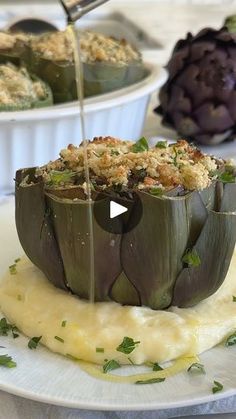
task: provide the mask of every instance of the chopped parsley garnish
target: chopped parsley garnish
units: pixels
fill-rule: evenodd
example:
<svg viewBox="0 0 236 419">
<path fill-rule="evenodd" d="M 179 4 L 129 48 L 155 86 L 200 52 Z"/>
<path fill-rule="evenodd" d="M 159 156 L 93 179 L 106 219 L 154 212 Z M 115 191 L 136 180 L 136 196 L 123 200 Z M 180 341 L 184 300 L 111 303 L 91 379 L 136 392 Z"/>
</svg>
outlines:
<svg viewBox="0 0 236 419">
<path fill-rule="evenodd" d="M 9 266 L 9 270 L 11 275 L 16 275 L 17 273 L 16 267 L 16 263 L 14 263 L 14 264 Z"/>
<path fill-rule="evenodd" d="M 214 386 L 212 388 L 212 393 L 215 394 L 217 392 L 219 392 L 223 390 L 223 386 L 220 382 L 216 381 L 214 381 Z"/>
<path fill-rule="evenodd" d="M 65 320 L 63 320 L 61 324 L 61 327 L 66 327 L 67 321 Z"/>
<path fill-rule="evenodd" d="M 206 374 L 206 372 L 203 364 L 199 363 L 193 363 L 188 369 L 187 371 L 190 372 L 194 372 L 194 371 L 204 374 Z"/>
<path fill-rule="evenodd" d="M 151 195 L 156 196 L 162 196 L 164 191 L 163 190 L 162 188 L 158 187 L 152 187 L 149 192 L 150 192 Z"/>
<path fill-rule="evenodd" d="M 31 338 L 29 342 L 28 341 L 28 345 L 29 349 L 36 349 L 39 343 L 42 338 L 42 336 L 38 337 L 35 337 Z"/>
<path fill-rule="evenodd" d="M 236 344 L 236 332 L 234 332 L 234 333 L 230 335 L 227 339 L 225 343 L 225 346 L 230 347 L 228 346 L 232 346 Z"/>
<path fill-rule="evenodd" d="M 234 302 L 236 302 L 236 296 L 232 296 L 233 303 Z"/>
<path fill-rule="evenodd" d="M 96 350 L 97 353 L 104 353 L 104 348 L 97 347 Z"/>
<path fill-rule="evenodd" d="M 67 353 L 66 356 L 67 358 L 72 360 L 75 361 L 79 361 L 79 358 L 74 357 L 73 355 Z"/>
<path fill-rule="evenodd" d="M 68 170 L 60 171 L 52 170 L 50 173 L 49 183 L 55 185 L 60 185 L 62 182 L 63 184 L 69 182 L 75 177 L 76 173 L 71 171 L 71 170 L 66 169 Z"/>
<path fill-rule="evenodd" d="M 8 333 L 11 329 L 11 325 L 7 322 L 6 318 L 2 318 L 0 321 L 0 336 L 8 336 Z"/>
<path fill-rule="evenodd" d="M 234 173 L 229 171 L 228 171 L 224 172 L 224 173 L 220 175 L 218 179 L 224 183 L 235 183 L 236 179 L 236 177 Z"/>
<path fill-rule="evenodd" d="M 165 139 L 164 141 L 158 141 L 155 146 L 157 148 L 164 149 L 168 147 L 168 143 Z"/>
<path fill-rule="evenodd" d="M 137 153 L 147 151 L 149 150 L 149 147 L 147 139 L 144 137 L 143 137 L 137 141 L 131 148 L 131 151 L 135 153 Z"/>
<path fill-rule="evenodd" d="M 144 380 L 140 380 L 135 382 L 135 384 L 150 384 L 159 383 L 165 381 L 165 378 L 151 378 L 153 379 Z"/>
<path fill-rule="evenodd" d="M 103 366 L 103 371 L 104 373 L 108 373 L 110 371 L 120 368 L 120 364 L 115 360 L 109 360 L 111 361 L 107 361 Z"/>
<path fill-rule="evenodd" d="M 8 332 L 9 333 L 11 332 L 14 339 L 18 337 L 19 337 L 18 331 L 17 327 L 7 322 L 6 318 L 2 318 L 0 321 L 0 336 L 8 336 Z"/>
<path fill-rule="evenodd" d="M 58 340 L 59 342 L 64 343 L 64 339 L 58 336 L 54 336 L 54 339 Z"/>
<path fill-rule="evenodd" d="M 11 356 L 5 355 L 0 355 L 0 366 L 3 366 L 9 368 L 15 368 L 17 365 L 15 361 L 13 361 Z"/>
<path fill-rule="evenodd" d="M 118 156 L 120 154 L 118 150 L 112 149 L 111 151 L 111 155 L 116 156 Z"/>
<path fill-rule="evenodd" d="M 152 370 L 155 371 L 160 371 L 164 369 L 156 362 L 157 363 L 153 363 L 152 366 L 153 367 Z"/>
<path fill-rule="evenodd" d="M 19 261 L 20 263 L 21 258 L 17 258 L 17 260 L 16 258 L 14 262 L 17 264 Z"/>
<path fill-rule="evenodd" d="M 16 326 L 12 326 L 11 331 L 12 331 L 12 335 L 14 339 L 18 338 L 19 336 L 18 330 Z"/>
<path fill-rule="evenodd" d="M 190 267 L 196 267 L 200 266 L 201 262 L 201 260 L 196 250 L 191 250 L 193 251 L 189 251 L 183 256 L 182 261 L 188 265 Z"/>
<path fill-rule="evenodd" d="M 134 341 L 132 338 L 128 337 L 124 337 L 123 341 L 122 342 L 116 349 L 116 350 L 125 354 L 130 354 L 137 346 L 140 342 L 141 341 Z"/>
</svg>

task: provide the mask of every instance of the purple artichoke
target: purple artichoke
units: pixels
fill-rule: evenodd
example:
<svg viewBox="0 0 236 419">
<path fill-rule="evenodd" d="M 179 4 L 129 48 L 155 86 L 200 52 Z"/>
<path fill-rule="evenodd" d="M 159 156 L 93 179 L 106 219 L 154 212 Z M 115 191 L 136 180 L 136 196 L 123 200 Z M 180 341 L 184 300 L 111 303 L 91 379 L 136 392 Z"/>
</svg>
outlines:
<svg viewBox="0 0 236 419">
<path fill-rule="evenodd" d="M 167 68 L 169 72 L 169 78 L 160 91 L 160 105 L 155 111 L 163 116 L 163 123 L 172 127 L 182 136 L 191 141 L 195 141 L 204 144 L 218 144 L 233 136 L 236 131 L 236 40 L 235 17 L 230 17 L 225 22 L 225 26 L 219 30 L 208 28 L 203 29 L 195 36 L 189 33 L 185 40 L 179 40 L 175 46 Z"/>
</svg>

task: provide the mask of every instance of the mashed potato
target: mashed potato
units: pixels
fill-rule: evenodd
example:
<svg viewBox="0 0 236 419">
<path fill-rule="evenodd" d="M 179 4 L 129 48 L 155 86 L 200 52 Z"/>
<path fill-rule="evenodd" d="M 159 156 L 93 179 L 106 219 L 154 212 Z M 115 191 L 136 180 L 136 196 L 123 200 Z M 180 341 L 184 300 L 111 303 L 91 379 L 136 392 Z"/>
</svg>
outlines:
<svg viewBox="0 0 236 419">
<path fill-rule="evenodd" d="M 200 353 L 216 345 L 236 330 L 236 304 L 233 300 L 233 295 L 236 295 L 236 253 L 232 260 L 230 269 L 223 285 L 214 295 L 192 308 L 180 309 L 173 307 L 167 311 L 155 311 L 148 308 L 124 306 L 114 303 L 97 303 L 93 306 L 82 300 L 54 287 L 34 265 L 26 258 L 21 259 L 13 272 L 8 272 L 0 282 L 0 305 L 2 313 L 26 335 L 30 337 L 42 336 L 41 342 L 52 351 L 87 361 L 103 364 L 105 359 L 114 359 L 123 364 L 130 363 L 128 356 L 135 364 L 141 364 L 148 361 L 155 362 L 162 362 L 185 356 L 192 356 Z M 116 348 L 122 341 L 125 335 L 141 342 L 130 355 L 117 352 Z M 97 352 L 95 348 L 104 348 L 104 353 Z"/>
</svg>

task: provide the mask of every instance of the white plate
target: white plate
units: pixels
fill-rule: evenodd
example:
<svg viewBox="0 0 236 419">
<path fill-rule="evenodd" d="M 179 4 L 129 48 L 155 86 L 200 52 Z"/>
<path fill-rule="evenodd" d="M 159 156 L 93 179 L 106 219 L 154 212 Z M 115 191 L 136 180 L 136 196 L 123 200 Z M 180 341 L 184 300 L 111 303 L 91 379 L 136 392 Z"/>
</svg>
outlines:
<svg viewBox="0 0 236 419">
<path fill-rule="evenodd" d="M 218 347 L 211 350 L 201 356 L 201 362 L 205 365 L 206 375 L 193 376 L 184 372 L 174 377 L 168 378 L 164 383 L 140 386 L 124 384 L 115 384 L 94 379 L 81 370 L 77 364 L 61 356 L 53 354 L 43 347 L 39 347 L 34 351 L 28 350 L 27 345 L 28 339 L 22 336 L 16 339 L 1 337 L 0 342 L 4 349 L 0 348 L 0 354 L 9 353 L 17 363 L 17 368 L 13 369 L 1 368 L 0 381 L 0 389 L 16 395 L 35 400 L 68 407 L 102 410 L 138 410 L 161 409 L 187 406 L 207 402 L 236 394 L 236 378 L 234 367 L 236 360 L 236 347 L 228 348 Z M 7 198 L 0 201 L 0 276 L 4 272 L 14 259 L 23 253 L 17 238 L 14 223 L 14 207 L 12 198 Z M 211 389 L 214 380 L 220 381 L 224 386 L 224 391 L 213 395 Z"/>
</svg>

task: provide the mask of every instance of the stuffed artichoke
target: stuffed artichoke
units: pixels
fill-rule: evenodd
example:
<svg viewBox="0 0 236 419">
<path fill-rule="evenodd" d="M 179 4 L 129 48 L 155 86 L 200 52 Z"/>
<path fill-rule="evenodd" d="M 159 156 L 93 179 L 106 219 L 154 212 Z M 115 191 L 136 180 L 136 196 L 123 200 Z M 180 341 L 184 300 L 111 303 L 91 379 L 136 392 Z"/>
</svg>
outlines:
<svg viewBox="0 0 236 419">
<path fill-rule="evenodd" d="M 207 28 L 203 29 L 195 36 L 189 33 L 185 40 L 179 40 L 175 46 L 171 57 L 167 65 L 169 73 L 169 78 L 159 94 L 160 104 L 156 111 L 163 116 L 163 123 L 172 127 L 181 135 L 190 140 L 205 144 L 216 144 L 231 138 L 236 133 L 236 60 L 236 28 L 234 16 L 226 20 L 225 25 L 222 29 L 218 30 Z"/>
<path fill-rule="evenodd" d="M 145 138 L 140 139 L 137 143 L 125 142 L 110 137 L 94 139 L 88 146 L 88 159 L 93 202 L 93 208 L 102 210 L 107 195 L 130 207 L 129 216 L 117 219 L 127 233 L 117 234 L 103 230 L 94 220 L 95 301 L 116 301 L 122 304 L 143 305 L 156 309 L 166 309 L 172 304 L 182 307 L 192 306 L 216 292 L 225 279 L 234 249 L 236 238 L 236 171 L 233 165 L 204 154 L 193 146 L 182 140 L 170 145 L 163 140 L 150 149 Z M 42 167 L 19 170 L 16 175 L 16 224 L 20 241 L 29 259 L 57 286 L 71 291 L 82 298 L 89 299 L 89 237 L 87 227 L 88 202 L 86 196 L 83 147 L 69 145 L 67 149 L 61 151 L 59 159 Z M 142 218 L 137 226 L 130 230 L 126 228 L 137 213 L 137 195 L 142 203 Z"/>
<path fill-rule="evenodd" d="M 48 85 L 35 76 L 28 73 L 25 67 L 17 67 L 10 63 L 7 64 L 0 64 L 0 111 L 13 111 L 24 110 L 34 108 L 38 108 L 52 105 L 53 103 L 52 92 Z"/>
<path fill-rule="evenodd" d="M 144 68 L 140 54 L 124 41 L 119 41 L 100 34 L 89 32 L 81 32 L 79 36 L 81 55 L 81 60 L 83 64 L 84 92 L 85 97 L 88 96 L 109 92 L 118 88 L 123 87 L 143 79 L 146 74 L 146 69 Z M 56 103 L 66 102 L 77 99 L 73 45 L 70 32 L 66 31 L 45 34 L 38 37 L 32 37 L 30 45 L 30 67 L 32 72 L 36 74 L 48 83 L 51 87 L 54 95 L 54 99 Z"/>
</svg>

